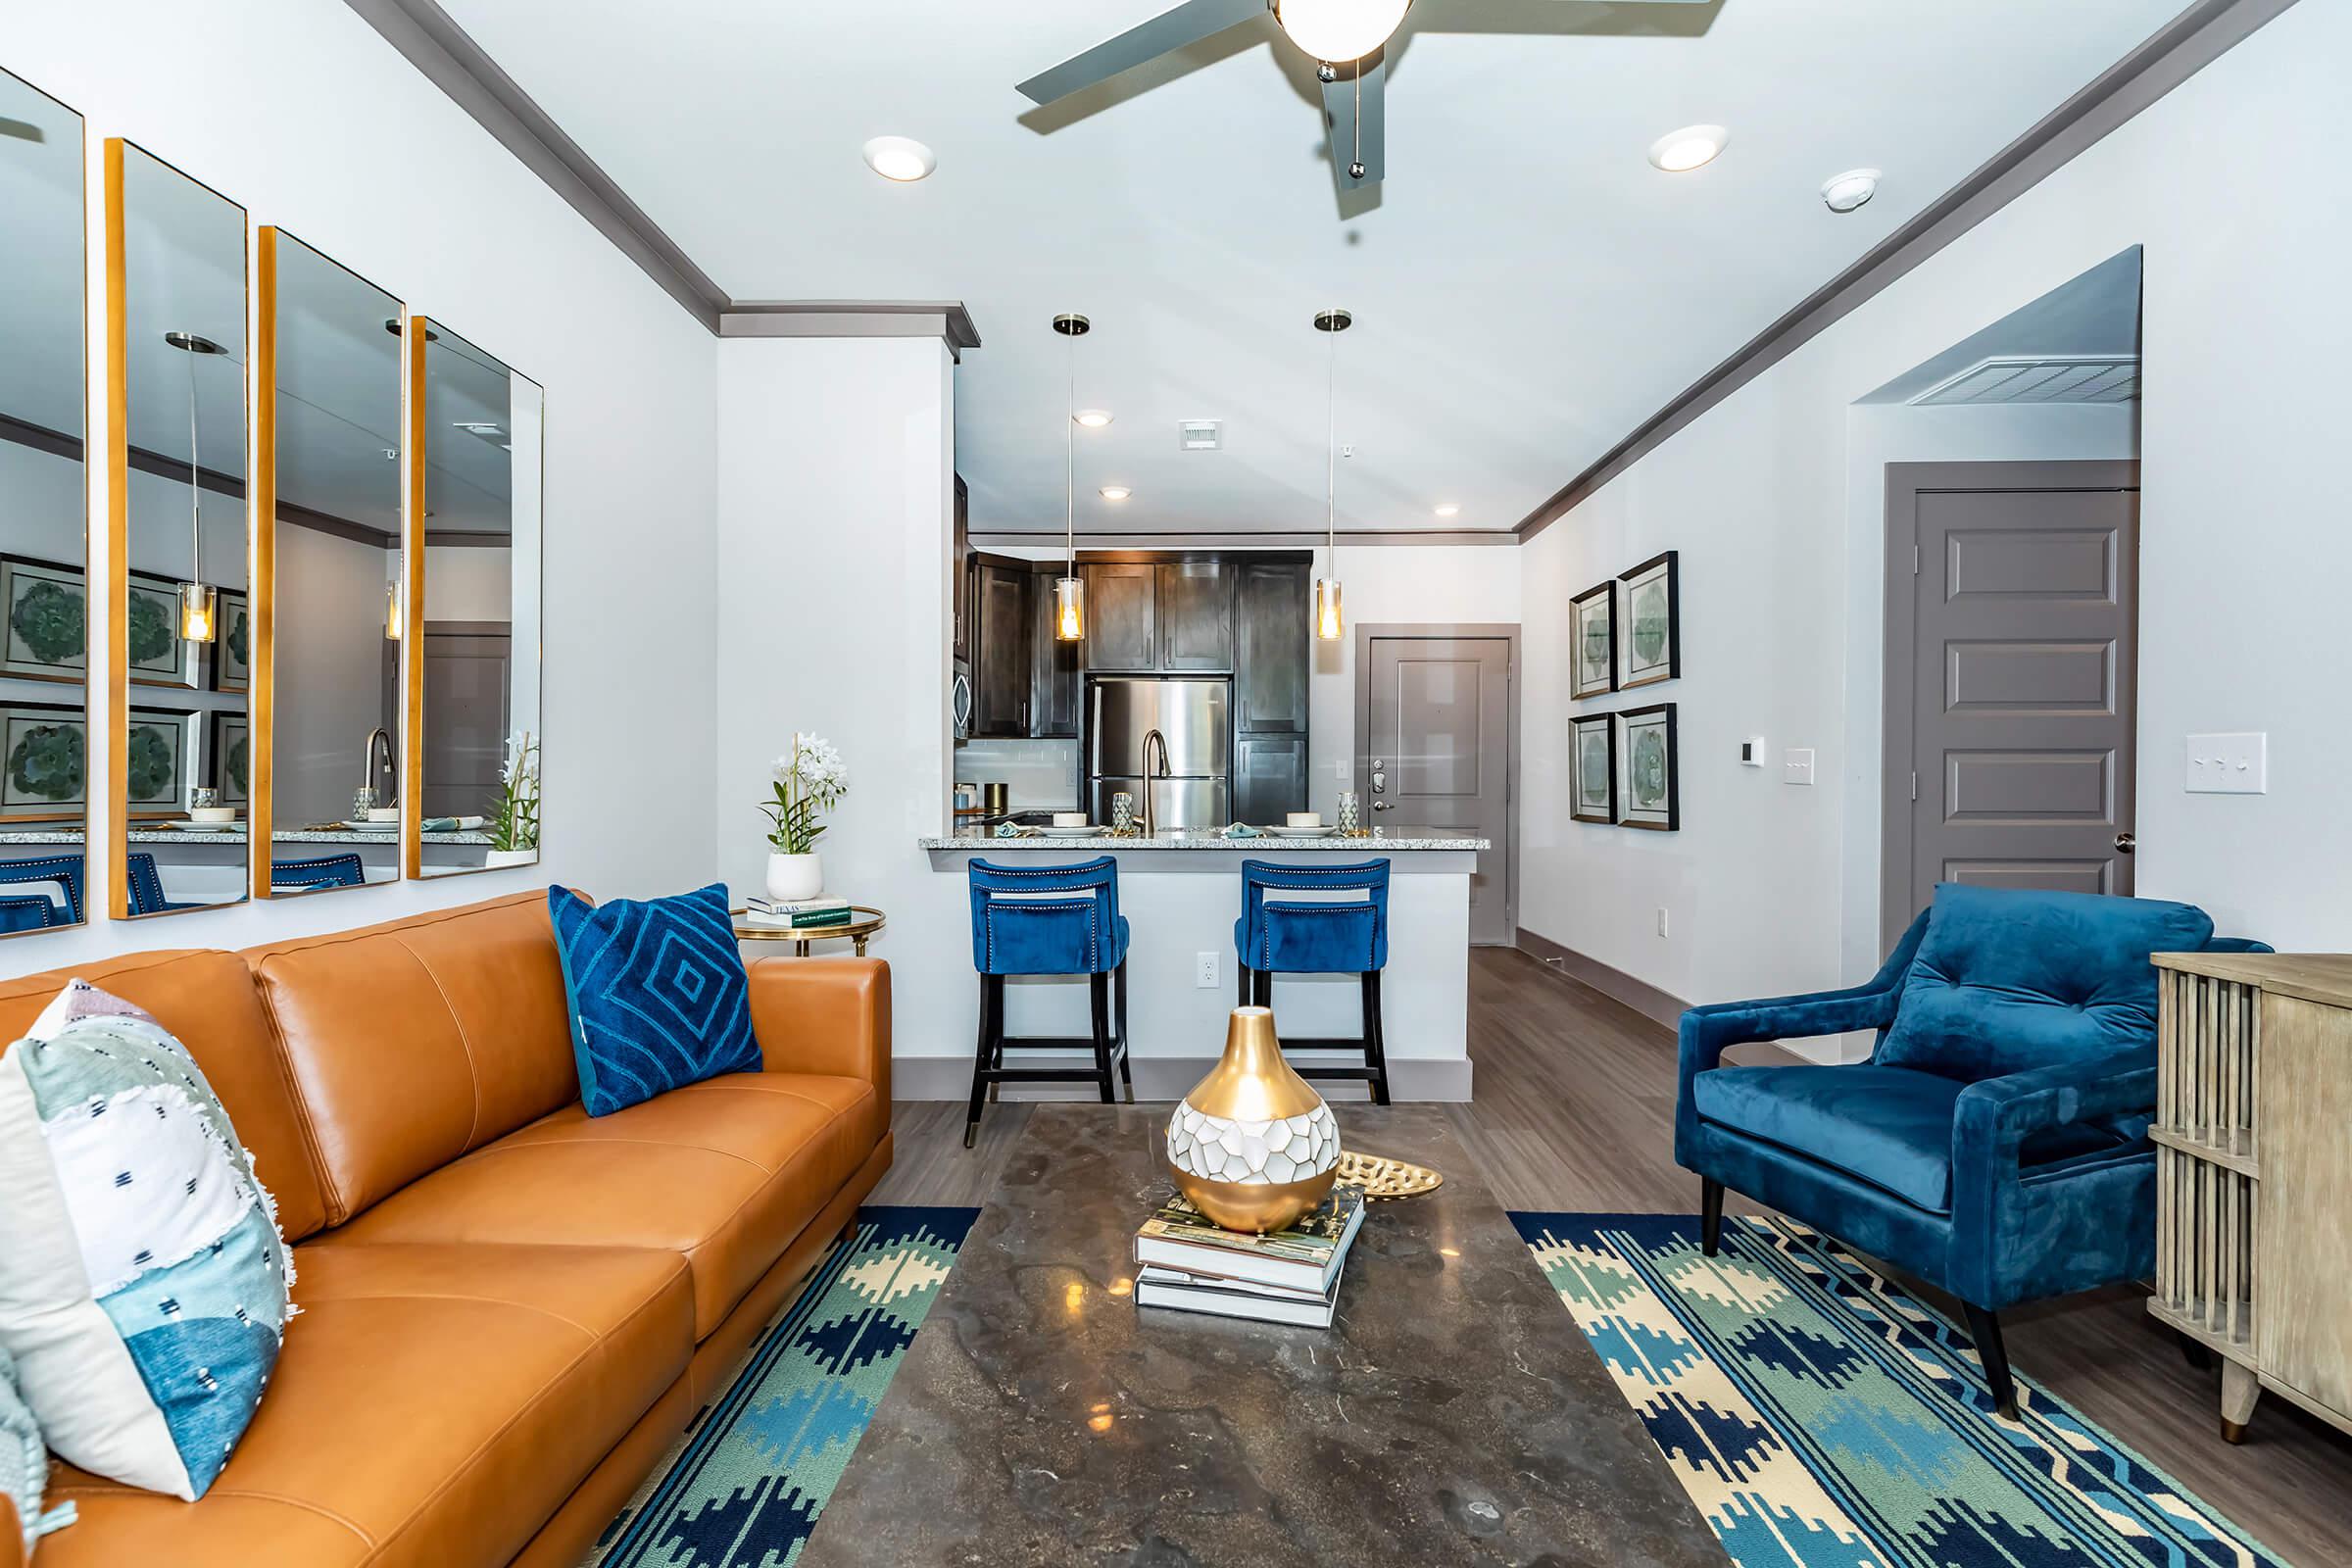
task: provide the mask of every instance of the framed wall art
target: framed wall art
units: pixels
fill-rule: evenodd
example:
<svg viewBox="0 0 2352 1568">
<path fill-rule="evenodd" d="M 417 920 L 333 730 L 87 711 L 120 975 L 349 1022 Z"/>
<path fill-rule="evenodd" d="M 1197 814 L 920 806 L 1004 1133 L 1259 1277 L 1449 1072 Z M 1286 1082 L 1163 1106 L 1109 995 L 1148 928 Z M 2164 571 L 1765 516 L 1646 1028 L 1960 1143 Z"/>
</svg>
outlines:
<svg viewBox="0 0 2352 1568">
<path fill-rule="evenodd" d="M 1610 825 L 1616 821 L 1617 785 L 1615 714 L 1601 713 L 1572 719 L 1572 776 L 1573 782 L 1572 820 Z"/>
<path fill-rule="evenodd" d="M 243 693 L 250 689 L 252 643 L 251 617 L 247 593 L 222 588 L 218 594 L 218 632 L 212 647 L 212 689 L 224 693 Z"/>
<path fill-rule="evenodd" d="M 124 770 L 127 815 L 134 819 L 176 816 L 185 812 L 199 713 L 131 710 L 128 718 Z"/>
<path fill-rule="evenodd" d="M 1667 551 L 1622 574 L 1623 623 L 1618 632 L 1618 688 L 1631 689 L 1674 678 L 1680 675 L 1679 598 L 1678 551 Z"/>
<path fill-rule="evenodd" d="M 1616 582 L 1612 578 L 1571 599 L 1572 682 L 1571 699 L 1579 699 L 1607 694 L 1617 688 Z"/>
<path fill-rule="evenodd" d="M 84 816 L 88 788 L 85 713 L 77 705 L 11 704 L 0 708 L 0 819 L 15 821 L 64 821 L 78 825 Z"/>
<path fill-rule="evenodd" d="M 1618 711 L 1616 745 L 1618 760 L 1617 823 L 1623 826 L 1661 831 L 1679 831 L 1679 776 L 1676 704 L 1667 703 Z"/>
<path fill-rule="evenodd" d="M 87 587 L 81 567 L 0 553 L 0 614 L 5 614 L 5 643 L 0 645 L 0 674 L 24 678 L 80 683 L 86 672 Z"/>
<path fill-rule="evenodd" d="M 128 571 L 124 628 L 129 681 L 140 684 L 198 688 L 200 669 L 194 647 L 180 636 L 179 583 L 170 579 L 137 570 Z"/>
<path fill-rule="evenodd" d="M 217 710 L 210 714 L 211 728 L 209 752 L 204 772 L 209 785 L 219 791 L 219 805 L 244 810 L 251 803 L 250 773 L 251 767 L 250 723 L 247 713 Z"/>
</svg>

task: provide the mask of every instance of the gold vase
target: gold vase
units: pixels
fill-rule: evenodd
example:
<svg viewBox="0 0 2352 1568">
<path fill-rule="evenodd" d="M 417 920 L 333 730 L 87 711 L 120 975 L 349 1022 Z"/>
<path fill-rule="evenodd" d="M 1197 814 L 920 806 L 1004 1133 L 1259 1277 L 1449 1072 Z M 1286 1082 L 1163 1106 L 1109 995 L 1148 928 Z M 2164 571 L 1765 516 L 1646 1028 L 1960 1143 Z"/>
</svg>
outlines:
<svg viewBox="0 0 2352 1568">
<path fill-rule="evenodd" d="M 1331 1190 L 1340 1150 L 1338 1128 L 1327 1103 L 1282 1057 L 1269 1007 L 1242 1006 L 1232 1010 L 1223 1056 L 1209 1074 L 1187 1095 L 1170 1119 L 1165 1152 L 1179 1190 L 1207 1219 L 1227 1229 L 1259 1233 L 1286 1229 L 1318 1205 Z"/>
</svg>

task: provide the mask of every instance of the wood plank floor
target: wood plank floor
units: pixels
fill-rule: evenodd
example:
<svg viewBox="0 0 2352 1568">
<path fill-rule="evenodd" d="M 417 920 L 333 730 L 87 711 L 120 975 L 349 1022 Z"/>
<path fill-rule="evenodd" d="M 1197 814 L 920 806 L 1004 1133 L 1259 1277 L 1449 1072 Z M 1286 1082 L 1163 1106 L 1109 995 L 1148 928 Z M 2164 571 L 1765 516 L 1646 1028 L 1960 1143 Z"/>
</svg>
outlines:
<svg viewBox="0 0 2352 1568">
<path fill-rule="evenodd" d="M 1578 1211 L 1691 1212 L 1697 1181 L 1672 1163 L 1675 1042 L 1660 1026 L 1513 950 L 1482 949 L 1473 953 L 1470 1032 L 1477 1101 L 1453 1109 L 1457 1130 L 1489 1186 L 1506 1208 Z M 2004 1318 L 2013 1363 L 2213 1504 L 2299 1568 L 2352 1564 L 2352 1440 L 2274 1396 L 2265 1396 L 2243 1446 L 2226 1446 L 2216 1434 L 2219 1372 L 2189 1368 L 2175 1338 L 2147 1317 L 2139 1289 L 2121 1289 L 2017 1310 Z M 873 1202 L 982 1204 L 1029 1112 L 1018 1102 L 990 1106 L 976 1150 L 961 1148 L 961 1103 L 906 1102 L 896 1107 L 897 1162 Z"/>
</svg>

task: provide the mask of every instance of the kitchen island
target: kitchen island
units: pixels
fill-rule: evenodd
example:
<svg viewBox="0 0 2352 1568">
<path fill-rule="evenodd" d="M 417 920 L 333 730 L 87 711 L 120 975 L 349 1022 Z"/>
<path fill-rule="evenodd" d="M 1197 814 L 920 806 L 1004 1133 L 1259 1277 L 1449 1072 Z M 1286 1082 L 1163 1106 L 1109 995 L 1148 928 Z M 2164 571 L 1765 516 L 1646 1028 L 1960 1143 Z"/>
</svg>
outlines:
<svg viewBox="0 0 2352 1568">
<path fill-rule="evenodd" d="M 1205 831 L 1139 838 L 959 835 L 917 840 L 935 872 L 960 881 L 971 858 L 1016 864 L 1111 857 L 1119 863 L 1119 908 L 1132 927 L 1128 964 L 1130 1043 L 1139 1099 L 1173 1099 L 1202 1077 L 1219 1053 L 1238 983 L 1233 928 L 1241 910 L 1239 864 L 1246 858 L 1299 864 L 1383 858 L 1391 860 L 1389 956 L 1382 986 L 1392 1096 L 1398 1101 L 1467 1101 L 1472 1089 L 1466 1039 L 1470 879 L 1488 840 L 1402 829 L 1365 840 L 1270 834 L 1233 840 Z M 1303 1037 L 1355 1037 L 1361 1033 L 1360 990 L 1353 976 L 1278 976 L 1273 1003 L 1279 1031 Z M 1084 1034 L 1087 991 L 1082 981 L 1016 979 L 1007 988 L 1008 1030 L 1015 1035 Z M 957 1071 L 969 1086 L 969 1053 L 957 1059 L 900 1058 L 903 1096 L 944 1099 Z M 1355 1086 L 1333 1082 L 1319 1086 L 1338 1099 L 1360 1094 Z M 1054 1099 L 1084 1092 L 1055 1088 Z"/>
</svg>

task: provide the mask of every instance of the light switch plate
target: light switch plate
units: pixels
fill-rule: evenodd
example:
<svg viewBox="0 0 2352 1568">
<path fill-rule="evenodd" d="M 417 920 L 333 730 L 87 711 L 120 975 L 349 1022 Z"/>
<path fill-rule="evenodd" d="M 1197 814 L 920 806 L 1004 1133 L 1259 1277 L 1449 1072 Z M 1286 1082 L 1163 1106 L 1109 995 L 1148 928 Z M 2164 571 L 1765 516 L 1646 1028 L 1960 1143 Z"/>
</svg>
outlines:
<svg viewBox="0 0 2352 1568">
<path fill-rule="evenodd" d="M 2193 793 L 2267 794 L 2267 732 L 2243 732 L 2189 735 L 2186 744 L 2186 791 Z"/>
<path fill-rule="evenodd" d="M 1810 748 L 1788 748 L 1784 755 L 1784 783 L 1808 786 L 1814 784 L 1815 751 Z"/>
</svg>

